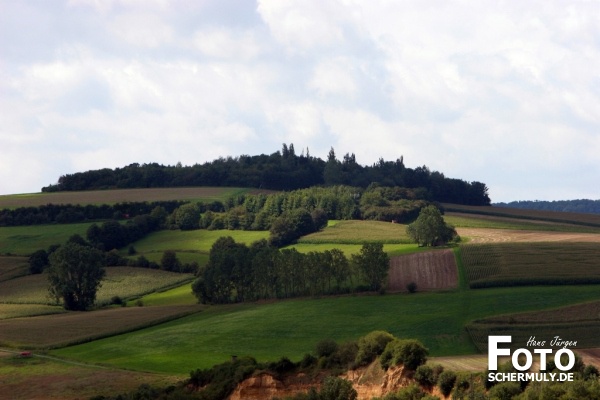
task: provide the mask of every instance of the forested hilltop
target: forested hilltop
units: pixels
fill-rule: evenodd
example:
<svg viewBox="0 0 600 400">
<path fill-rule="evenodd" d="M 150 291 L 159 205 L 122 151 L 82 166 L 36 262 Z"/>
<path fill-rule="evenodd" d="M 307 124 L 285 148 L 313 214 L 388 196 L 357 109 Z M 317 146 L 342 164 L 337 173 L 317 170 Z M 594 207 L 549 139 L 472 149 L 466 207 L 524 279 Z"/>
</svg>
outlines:
<svg viewBox="0 0 600 400">
<path fill-rule="evenodd" d="M 551 211 L 586 213 L 600 214 L 600 200 L 578 199 L 576 200 L 542 201 L 537 200 L 533 201 L 515 201 L 507 203 L 495 203 L 494 206 L 515 208 Z"/>
<path fill-rule="evenodd" d="M 450 203 L 473 205 L 490 205 L 488 189 L 484 183 L 448 178 L 438 171 L 431 171 L 425 166 L 412 169 L 405 166 L 402 157 L 394 161 L 385 161 L 381 159 L 370 167 L 357 164 L 355 154 L 347 154 L 339 161 L 332 147 L 326 160 L 311 156 L 307 148 L 297 155 L 293 144 L 288 145 L 284 144 L 282 150 L 269 155 L 262 155 L 220 158 L 203 164 L 166 166 L 155 163 L 145 164 L 131 164 L 122 168 L 94 170 L 64 175 L 59 178 L 58 183 L 42 188 L 42 192 L 73 191 L 124 188 L 143 188 L 209 186 L 251 187 L 276 190 L 293 190 L 319 185 L 345 185 L 365 188 L 372 183 L 390 187 L 424 188 L 431 200 Z"/>
</svg>

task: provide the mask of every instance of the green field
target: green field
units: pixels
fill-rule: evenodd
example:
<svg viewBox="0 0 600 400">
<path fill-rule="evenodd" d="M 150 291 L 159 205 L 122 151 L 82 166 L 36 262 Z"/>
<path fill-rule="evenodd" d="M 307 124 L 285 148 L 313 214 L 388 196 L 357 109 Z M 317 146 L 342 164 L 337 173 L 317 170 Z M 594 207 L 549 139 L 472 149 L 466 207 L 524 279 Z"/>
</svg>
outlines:
<svg viewBox="0 0 600 400">
<path fill-rule="evenodd" d="M 408 244 L 412 243 L 406 233 L 406 229 L 407 225 L 376 221 L 365 221 L 349 220 L 347 221 L 334 221 L 321 231 L 302 237 L 298 242 L 304 244 L 320 244 L 324 243 L 335 244 L 361 244 L 371 242 L 381 243 Z"/>
<path fill-rule="evenodd" d="M 471 287 L 475 288 L 499 286 L 512 286 L 546 284 L 600 283 L 600 246 L 596 243 L 565 243 L 557 242 L 547 243 L 508 243 L 486 244 L 472 244 L 461 246 L 462 259 L 467 278 Z"/>
<path fill-rule="evenodd" d="M 26 256 L 40 249 L 46 249 L 50 246 L 56 244 L 62 244 L 66 242 L 71 235 L 78 234 L 85 238 L 87 230 L 92 223 L 76 223 L 74 224 L 59 224 L 28 226 L 6 227 L 0 227 L 0 254 L 6 254 Z"/>
<path fill-rule="evenodd" d="M 160 372 L 183 373 L 196 368 L 204 368 L 230 359 L 231 355 L 251 355 L 262 361 L 278 359 L 284 355 L 296 360 L 314 349 L 315 344 L 322 339 L 331 338 L 339 341 L 354 340 L 373 330 L 384 329 L 401 338 L 416 338 L 422 340 L 434 356 L 470 354 L 478 351 L 464 328 L 467 323 L 488 316 L 562 306 L 599 298 L 598 286 L 510 288 L 459 291 L 440 293 L 421 293 L 413 295 L 386 295 L 329 297 L 317 299 L 301 299 L 261 304 L 246 304 L 227 306 L 214 306 L 201 313 L 162 325 L 115 337 L 53 351 L 58 356 L 113 365 L 119 367 Z"/>
<path fill-rule="evenodd" d="M 164 271 L 129 267 L 111 267 L 106 269 L 106 275 L 97 294 L 97 303 L 109 303 L 113 296 L 119 296 L 124 299 L 139 296 L 165 288 L 172 287 L 193 279 L 193 275 L 176 273 Z M 46 273 L 35 275 L 30 275 L 8 281 L 0 282 L 0 303 L 25 304 L 53 304 L 54 300 L 48 297 L 48 279 Z"/>
</svg>

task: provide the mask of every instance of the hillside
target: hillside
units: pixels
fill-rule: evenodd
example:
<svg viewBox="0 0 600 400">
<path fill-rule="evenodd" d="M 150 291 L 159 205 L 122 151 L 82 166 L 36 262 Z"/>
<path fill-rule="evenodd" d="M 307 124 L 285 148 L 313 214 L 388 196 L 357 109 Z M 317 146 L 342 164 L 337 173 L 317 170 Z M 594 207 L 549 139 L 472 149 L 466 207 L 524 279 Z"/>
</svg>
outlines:
<svg viewBox="0 0 600 400">
<path fill-rule="evenodd" d="M 277 190 L 291 190 L 311 187 L 318 185 L 344 185 L 365 188 L 374 183 L 392 187 L 423 188 L 431 200 L 473 205 L 489 205 L 488 189 L 484 183 L 448 178 L 438 171 L 431 171 L 425 166 L 413 169 L 405 166 L 402 157 L 394 161 L 385 161 L 381 159 L 371 166 L 360 165 L 353 154 L 347 154 L 339 161 L 332 147 L 326 160 L 311 156 L 308 149 L 297 156 L 292 143 L 288 146 L 284 144 L 282 150 L 268 155 L 262 155 L 220 158 L 211 162 L 189 166 L 167 166 L 154 163 L 141 165 L 136 163 L 120 168 L 95 170 L 64 175 L 59 178 L 56 184 L 42 188 L 42 192 L 97 190 L 125 188 L 155 188 L 205 186 L 246 187 Z"/>
</svg>

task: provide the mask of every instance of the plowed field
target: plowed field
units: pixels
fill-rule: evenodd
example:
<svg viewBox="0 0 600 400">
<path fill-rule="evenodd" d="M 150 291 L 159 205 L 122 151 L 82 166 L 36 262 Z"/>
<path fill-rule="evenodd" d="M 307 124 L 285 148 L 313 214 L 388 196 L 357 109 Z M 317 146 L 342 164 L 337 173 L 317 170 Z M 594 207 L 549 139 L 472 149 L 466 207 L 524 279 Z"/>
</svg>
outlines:
<svg viewBox="0 0 600 400">
<path fill-rule="evenodd" d="M 451 289 L 458 287 L 458 272 L 453 252 L 449 249 L 444 250 L 416 253 L 408 255 L 393 257 L 390 261 L 390 269 L 388 279 L 388 290 L 392 292 L 407 291 L 407 285 L 412 282 L 416 283 L 418 291 L 429 290 Z"/>
</svg>

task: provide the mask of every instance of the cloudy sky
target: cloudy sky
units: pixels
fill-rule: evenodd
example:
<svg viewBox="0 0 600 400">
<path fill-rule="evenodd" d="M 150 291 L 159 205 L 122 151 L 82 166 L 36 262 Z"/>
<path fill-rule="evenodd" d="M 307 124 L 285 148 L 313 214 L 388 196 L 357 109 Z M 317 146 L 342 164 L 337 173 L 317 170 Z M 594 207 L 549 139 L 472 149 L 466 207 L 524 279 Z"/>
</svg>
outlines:
<svg viewBox="0 0 600 400">
<path fill-rule="evenodd" d="M 402 155 L 408 168 L 425 165 L 450 177 L 487 183 L 493 201 L 600 198 L 600 3 L 596 1 L 508 1 L 208 0 L 186 1 L 150 0 L 0 0 L 0 194 L 35 192 L 67 173 L 147 162 L 191 165 L 230 155 L 274 153 L 286 142 L 324 159 L 332 146 L 339 157 L 352 151 L 360 164 L 371 164 L 380 158 L 394 160 Z"/>
</svg>

